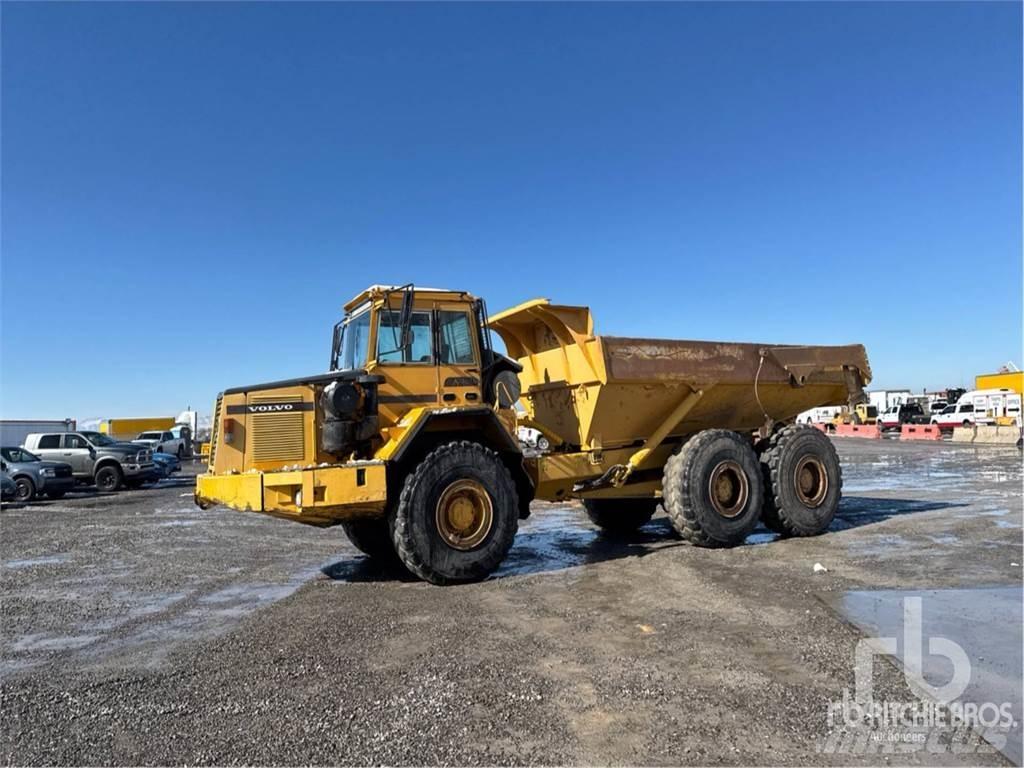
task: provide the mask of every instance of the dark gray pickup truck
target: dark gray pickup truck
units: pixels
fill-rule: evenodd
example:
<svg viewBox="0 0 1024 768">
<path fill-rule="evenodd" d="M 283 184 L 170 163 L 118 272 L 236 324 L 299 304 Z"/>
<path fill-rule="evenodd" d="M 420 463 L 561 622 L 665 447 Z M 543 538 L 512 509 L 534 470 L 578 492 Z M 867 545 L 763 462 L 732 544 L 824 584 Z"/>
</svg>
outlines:
<svg viewBox="0 0 1024 768">
<path fill-rule="evenodd" d="M 124 485 L 137 486 L 145 482 L 158 479 L 160 475 L 153 462 L 151 451 L 139 445 L 115 441 L 102 433 L 90 431 L 38 433 L 27 435 L 24 446 L 27 450 L 45 459 L 64 462 L 71 464 L 73 476 L 81 482 L 94 483 L 100 491 L 114 491 Z"/>
</svg>

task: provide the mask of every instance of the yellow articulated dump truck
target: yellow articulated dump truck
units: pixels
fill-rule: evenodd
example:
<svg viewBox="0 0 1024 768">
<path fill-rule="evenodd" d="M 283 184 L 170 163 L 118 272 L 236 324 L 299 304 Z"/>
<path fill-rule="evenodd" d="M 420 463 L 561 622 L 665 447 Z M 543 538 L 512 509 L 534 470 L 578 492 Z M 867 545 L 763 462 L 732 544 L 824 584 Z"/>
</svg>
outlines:
<svg viewBox="0 0 1024 768">
<path fill-rule="evenodd" d="M 488 318 L 484 302 L 465 292 L 407 287 L 370 287 L 350 301 L 334 331 L 329 372 L 301 378 L 226 389 L 216 400 L 208 471 L 197 478 L 195 501 L 203 507 L 218 504 L 317 526 L 342 525 L 353 545 L 372 557 L 398 559 L 414 575 L 438 585 L 483 579 L 500 565 L 512 545 L 519 521 L 529 516 L 531 500 L 581 500 L 592 521 L 611 534 L 630 532 L 648 521 L 661 503 L 677 532 L 695 545 L 713 547 L 740 544 L 760 520 L 777 532 L 803 537 L 827 530 L 841 498 L 841 466 L 830 440 L 816 429 L 792 424 L 796 414 L 817 406 L 862 403 L 870 372 L 863 346 L 801 346 L 621 338 L 595 335 L 589 308 L 533 300 Z M 547 440 L 547 451 L 524 457 L 516 436 L 519 426 L 537 429 Z M 504 340 L 507 356 L 492 348 L 490 329 Z"/>
</svg>

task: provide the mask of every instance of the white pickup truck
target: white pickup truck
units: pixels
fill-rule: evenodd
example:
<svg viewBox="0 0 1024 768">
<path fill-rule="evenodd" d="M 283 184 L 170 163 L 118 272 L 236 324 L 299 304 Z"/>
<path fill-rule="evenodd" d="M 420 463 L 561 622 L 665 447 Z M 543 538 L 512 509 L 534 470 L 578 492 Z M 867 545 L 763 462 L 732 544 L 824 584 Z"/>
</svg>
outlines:
<svg viewBox="0 0 1024 768">
<path fill-rule="evenodd" d="M 974 403 L 968 398 L 964 397 L 956 404 L 948 405 L 939 413 L 931 413 L 930 424 L 939 426 L 940 430 L 950 430 L 959 426 L 972 426 L 975 422 Z"/>
<path fill-rule="evenodd" d="M 179 459 L 183 458 L 185 451 L 185 443 L 179 428 L 175 430 L 168 430 L 148 431 L 141 433 L 132 442 L 136 444 L 148 446 L 153 452 L 161 452 L 176 455 Z"/>
</svg>

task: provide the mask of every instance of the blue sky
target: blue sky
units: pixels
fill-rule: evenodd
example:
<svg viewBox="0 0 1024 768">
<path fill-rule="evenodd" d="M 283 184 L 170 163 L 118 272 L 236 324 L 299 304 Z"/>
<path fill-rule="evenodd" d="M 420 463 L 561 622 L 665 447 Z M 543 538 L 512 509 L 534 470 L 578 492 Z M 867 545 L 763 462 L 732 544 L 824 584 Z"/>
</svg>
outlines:
<svg viewBox="0 0 1024 768">
<path fill-rule="evenodd" d="M 1010 359 L 1021 362 L 1021 5 L 1016 3 L 582 4 L 4 4 L 2 10 L 2 350 L 0 416 L 10 418 L 124 416 L 175 412 L 190 404 L 205 412 L 223 387 L 320 371 L 326 367 L 331 326 L 345 301 L 368 284 L 411 281 L 466 289 L 485 297 L 493 311 L 537 295 L 593 307 L 598 330 L 609 334 L 798 343 L 865 343 L 879 387 L 963 385 Z"/>
</svg>

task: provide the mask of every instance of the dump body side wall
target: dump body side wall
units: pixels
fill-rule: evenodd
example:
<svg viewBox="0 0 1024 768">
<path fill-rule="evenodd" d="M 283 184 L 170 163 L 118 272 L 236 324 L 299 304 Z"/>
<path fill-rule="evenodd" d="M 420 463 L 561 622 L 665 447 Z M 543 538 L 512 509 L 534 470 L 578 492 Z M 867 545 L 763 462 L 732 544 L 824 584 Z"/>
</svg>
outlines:
<svg viewBox="0 0 1024 768">
<path fill-rule="evenodd" d="M 522 366 L 523 404 L 529 418 L 562 443 L 562 449 L 587 451 L 623 447 L 644 441 L 660 428 L 687 397 L 699 392 L 699 400 L 668 431 L 666 437 L 679 438 L 712 427 L 750 432 L 771 421 L 788 421 L 807 408 L 849 402 L 871 378 L 864 348 L 858 345 L 830 347 L 626 338 L 593 335 L 593 325 L 588 308 L 551 305 L 540 299 L 496 315 L 490 323 Z"/>
</svg>

